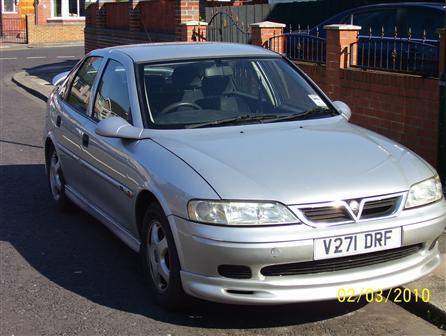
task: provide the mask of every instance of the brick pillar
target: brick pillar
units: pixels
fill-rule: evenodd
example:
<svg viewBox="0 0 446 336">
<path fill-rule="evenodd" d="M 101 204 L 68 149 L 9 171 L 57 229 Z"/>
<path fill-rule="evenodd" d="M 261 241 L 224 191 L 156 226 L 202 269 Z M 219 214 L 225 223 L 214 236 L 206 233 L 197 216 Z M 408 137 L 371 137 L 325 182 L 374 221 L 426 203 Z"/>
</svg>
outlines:
<svg viewBox="0 0 446 336">
<path fill-rule="evenodd" d="M 137 6 L 139 2 L 139 0 L 129 0 L 129 11 L 128 15 L 129 15 L 128 21 L 129 27 L 129 31 L 137 32 L 141 30 L 141 13 L 138 7 Z"/>
<path fill-rule="evenodd" d="M 250 24 L 251 30 L 251 44 L 260 46 L 268 48 L 279 53 L 284 53 L 286 46 L 286 40 L 283 35 L 284 29 L 286 25 L 282 23 L 271 22 L 269 21 L 262 22 Z"/>
<path fill-rule="evenodd" d="M 199 21 L 199 0 L 175 0 L 176 5 L 175 6 L 176 13 L 175 17 L 176 23 L 176 41 L 187 41 L 188 36 L 192 36 L 193 29 L 187 24 L 194 21 L 196 26 Z"/>
<path fill-rule="evenodd" d="M 206 37 L 207 27 L 208 23 L 204 22 L 194 21 L 191 21 L 180 24 L 179 32 L 177 29 L 177 41 L 194 42 L 202 42 L 206 41 Z"/>
<path fill-rule="evenodd" d="M 442 28 L 440 31 L 440 48 L 439 67 L 439 73 L 440 77 L 446 70 L 446 28 Z"/>
<path fill-rule="evenodd" d="M 353 52 L 353 60 L 356 59 L 355 55 L 357 48 L 355 44 L 351 49 L 351 44 L 358 41 L 358 33 L 361 29 L 360 26 L 337 24 L 324 26 L 327 32 L 326 37 L 327 38 L 326 45 L 326 56 L 327 92 L 331 99 L 339 99 L 340 93 L 340 69 L 347 68 L 350 66 L 350 57 Z"/>
</svg>

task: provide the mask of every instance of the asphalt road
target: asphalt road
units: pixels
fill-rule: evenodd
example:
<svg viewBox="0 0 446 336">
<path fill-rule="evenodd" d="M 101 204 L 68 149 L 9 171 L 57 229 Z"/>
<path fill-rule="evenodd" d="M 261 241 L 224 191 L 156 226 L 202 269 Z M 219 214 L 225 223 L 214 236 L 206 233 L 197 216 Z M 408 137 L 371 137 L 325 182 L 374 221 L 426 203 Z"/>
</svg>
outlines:
<svg viewBox="0 0 446 336">
<path fill-rule="evenodd" d="M 78 209 L 66 214 L 58 213 L 52 205 L 43 166 L 42 132 L 45 104 L 11 82 L 12 73 L 44 64 L 62 63 L 83 55 L 82 47 L 0 51 L 1 90 L 0 95 L 0 314 L 0 335 L 7 335 L 256 335 L 441 335 L 442 331 L 393 303 L 341 304 L 334 301 L 271 307 L 255 307 L 233 306 L 196 302 L 187 311 L 175 313 L 164 311 L 153 303 L 147 294 L 137 256 L 126 247 L 96 220 Z M 66 59 L 60 56 L 75 56 Z"/>
</svg>

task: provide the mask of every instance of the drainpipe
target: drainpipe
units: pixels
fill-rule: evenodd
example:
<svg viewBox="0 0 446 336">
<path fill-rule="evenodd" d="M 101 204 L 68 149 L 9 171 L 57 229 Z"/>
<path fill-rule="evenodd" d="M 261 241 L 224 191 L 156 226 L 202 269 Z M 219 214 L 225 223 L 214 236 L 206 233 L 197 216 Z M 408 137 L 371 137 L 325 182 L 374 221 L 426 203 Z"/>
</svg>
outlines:
<svg viewBox="0 0 446 336">
<path fill-rule="evenodd" d="M 443 190 L 446 195 L 446 89 L 445 85 L 446 77 L 446 13 L 445 11 L 443 29 L 442 29 L 440 45 L 443 50 L 440 50 L 440 55 L 443 55 L 440 59 L 441 64 L 439 64 L 440 68 L 440 79 L 439 83 L 440 87 L 440 92 L 439 125 L 439 132 L 438 159 L 438 165 L 440 177 L 442 181 L 443 186 Z"/>
<path fill-rule="evenodd" d="M 39 24 L 38 23 L 38 10 L 39 0 L 34 0 L 35 16 L 35 25 Z"/>
<path fill-rule="evenodd" d="M 443 71 L 440 80 L 440 99 L 439 122 L 439 141 L 438 152 L 439 172 L 444 188 L 445 193 L 446 191 L 446 90 L 445 86 L 446 76 L 446 71 Z"/>
</svg>

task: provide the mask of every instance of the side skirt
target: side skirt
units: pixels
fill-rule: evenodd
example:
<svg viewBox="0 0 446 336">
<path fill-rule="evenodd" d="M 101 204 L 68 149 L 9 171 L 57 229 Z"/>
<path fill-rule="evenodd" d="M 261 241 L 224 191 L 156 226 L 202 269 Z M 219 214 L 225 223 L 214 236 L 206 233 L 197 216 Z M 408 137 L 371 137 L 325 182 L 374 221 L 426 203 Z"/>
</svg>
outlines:
<svg viewBox="0 0 446 336">
<path fill-rule="evenodd" d="M 130 248 L 139 254 L 141 242 L 137 239 L 126 230 L 124 229 L 101 210 L 87 202 L 84 197 L 71 188 L 70 186 L 66 185 L 65 188 L 66 194 L 70 200 L 71 200 L 82 209 L 97 219 L 102 223 Z"/>
</svg>

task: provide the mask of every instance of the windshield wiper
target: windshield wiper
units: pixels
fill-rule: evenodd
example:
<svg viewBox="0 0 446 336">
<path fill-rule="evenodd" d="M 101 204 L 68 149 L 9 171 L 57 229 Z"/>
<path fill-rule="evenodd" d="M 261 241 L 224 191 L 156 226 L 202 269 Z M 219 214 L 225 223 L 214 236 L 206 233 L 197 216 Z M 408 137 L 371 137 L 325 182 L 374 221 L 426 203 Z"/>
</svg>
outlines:
<svg viewBox="0 0 446 336">
<path fill-rule="evenodd" d="M 197 128 L 217 126 L 228 124 L 236 124 L 242 122 L 256 121 L 260 121 L 268 119 L 268 120 L 271 119 L 276 120 L 280 116 L 272 114 L 270 115 L 264 114 L 260 114 L 262 115 L 243 115 L 236 117 L 218 120 L 188 125 L 186 128 Z"/>
<path fill-rule="evenodd" d="M 228 124 L 236 124 L 242 122 L 257 121 L 261 121 L 266 120 L 269 122 L 276 122 L 290 120 L 297 120 L 304 119 L 310 116 L 326 114 L 328 113 L 333 114 L 334 110 L 329 108 L 315 107 L 315 108 L 302 112 L 286 115 L 265 114 L 249 115 L 243 115 L 236 117 L 218 120 L 188 125 L 186 128 L 197 128 L 217 126 Z"/>
<path fill-rule="evenodd" d="M 332 109 L 327 107 L 328 108 L 319 107 L 315 107 L 315 108 L 302 112 L 290 114 L 291 115 L 279 116 L 271 120 L 268 121 L 273 122 L 275 122 L 291 120 L 298 120 L 305 119 L 311 116 L 327 114 L 332 114 L 332 115 L 336 112 Z"/>
</svg>

